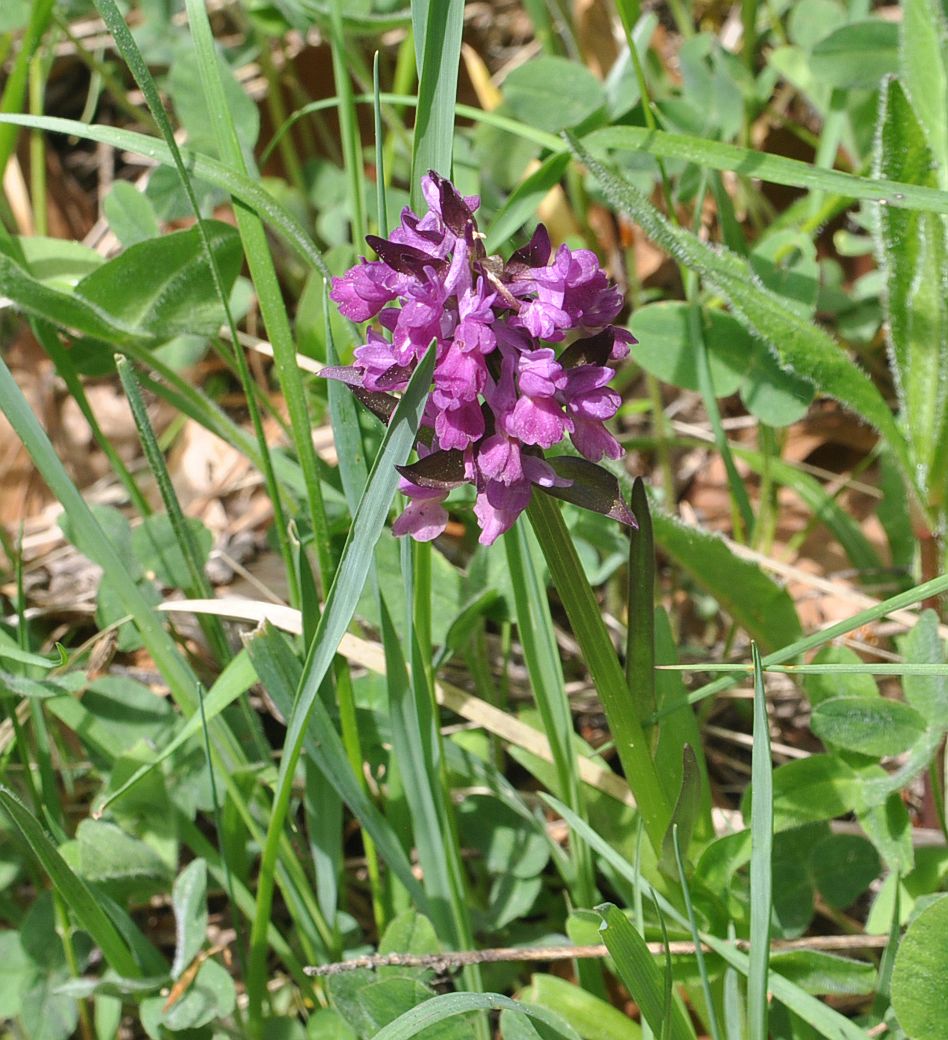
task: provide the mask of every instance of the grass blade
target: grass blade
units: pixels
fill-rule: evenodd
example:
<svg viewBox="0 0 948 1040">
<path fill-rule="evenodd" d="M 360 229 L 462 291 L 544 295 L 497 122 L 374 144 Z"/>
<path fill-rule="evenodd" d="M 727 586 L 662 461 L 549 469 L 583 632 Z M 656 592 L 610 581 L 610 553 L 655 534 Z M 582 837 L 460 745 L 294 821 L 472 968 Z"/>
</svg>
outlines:
<svg viewBox="0 0 948 1040">
<path fill-rule="evenodd" d="M 443 994 L 430 999 L 406 1012 L 373 1035 L 375 1040 L 408 1040 L 419 1035 L 427 1028 L 450 1018 L 476 1011 L 494 1011 L 507 1010 L 522 1013 L 541 1022 L 556 1036 L 568 1040 L 580 1040 L 579 1036 L 568 1024 L 545 1008 L 520 1002 L 496 993 L 462 993 Z"/>
<path fill-rule="evenodd" d="M 655 561 L 652 519 L 644 483 L 638 476 L 633 482 L 630 505 L 639 527 L 630 531 L 627 601 L 627 631 L 625 673 L 629 689 L 643 722 L 657 710 L 655 679 Z"/>
<path fill-rule="evenodd" d="M 454 135 L 455 104 L 460 57 L 464 7 L 464 0 L 429 0 L 423 5 L 413 6 L 413 22 L 419 78 L 417 109 L 412 156 L 412 202 L 417 211 L 423 201 L 420 192 L 420 179 L 429 169 L 451 178 Z"/>
<path fill-rule="evenodd" d="M 632 126 L 616 126 L 595 131 L 584 140 L 590 149 L 612 148 L 623 151 L 642 151 L 658 158 L 678 159 L 719 171 L 732 171 L 770 183 L 823 191 L 847 198 L 880 203 L 897 208 L 948 214 L 948 192 L 906 183 L 899 180 L 869 178 L 823 168 L 797 160 L 697 137 Z"/>
<path fill-rule="evenodd" d="M 769 963 L 772 903 L 773 799 L 773 786 L 768 713 L 759 651 L 756 644 L 752 644 L 754 672 L 754 709 L 752 775 L 753 802 L 751 812 L 750 913 L 750 944 L 747 996 L 747 1024 L 749 1040 L 767 1040 Z"/>
<path fill-rule="evenodd" d="M 433 373 L 434 353 L 433 344 L 418 366 L 390 422 L 358 508 L 307 659 L 288 725 L 271 817 L 260 870 L 257 909 L 252 935 L 248 977 L 249 1013 L 252 1032 L 260 1036 L 263 995 L 265 991 L 265 938 L 272 902 L 274 875 L 280 839 L 289 807 L 295 769 L 300 754 L 307 725 L 317 705 L 319 689 L 353 615 L 374 558 L 373 550 L 381 533 L 399 480 L 395 466 L 406 462 L 412 448 Z"/>
</svg>

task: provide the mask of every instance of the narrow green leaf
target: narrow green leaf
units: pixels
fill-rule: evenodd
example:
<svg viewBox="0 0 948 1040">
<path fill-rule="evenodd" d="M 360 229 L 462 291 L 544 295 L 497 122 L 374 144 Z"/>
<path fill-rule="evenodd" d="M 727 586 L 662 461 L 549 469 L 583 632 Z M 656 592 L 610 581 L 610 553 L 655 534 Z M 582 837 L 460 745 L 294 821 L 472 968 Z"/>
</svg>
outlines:
<svg viewBox="0 0 948 1040">
<path fill-rule="evenodd" d="M 39 823 L 11 790 L 0 786 L 0 806 L 17 832 L 41 865 L 83 929 L 87 931 L 100 948 L 107 962 L 121 976 L 137 978 L 142 974 L 128 947 L 89 886 L 71 870 Z"/>
<path fill-rule="evenodd" d="M 540 202 L 553 187 L 557 185 L 564 174 L 569 163 L 568 152 L 559 152 L 550 156 L 517 186 L 497 213 L 488 230 L 485 245 L 488 253 L 493 255 L 525 223 L 536 213 Z"/>
<path fill-rule="evenodd" d="M 331 278 L 331 273 L 312 239 L 296 218 L 284 208 L 263 188 L 258 180 L 239 173 L 215 159 L 183 149 L 180 153 L 186 168 L 195 179 L 204 180 L 228 192 L 257 212 L 287 243 L 305 263 L 319 271 L 326 279 Z M 81 139 L 95 141 L 150 158 L 166 166 L 174 166 L 174 159 L 168 146 L 157 138 L 117 128 L 52 117 L 17 115 L 0 115 L 0 125 L 7 123 L 75 136 Z"/>
<path fill-rule="evenodd" d="M 903 0 L 901 7 L 900 63 L 901 77 L 914 109 L 926 134 L 929 147 L 937 163 L 936 176 L 939 187 L 948 189 L 948 79 L 943 48 L 948 30 L 946 26 L 944 6 L 930 0 Z"/>
<path fill-rule="evenodd" d="M 463 25 L 464 0 L 427 0 L 417 11 L 413 5 L 413 24 L 418 60 L 418 104 L 412 151 L 412 200 L 417 209 L 421 202 L 420 179 L 430 169 L 450 178 L 452 173 L 455 107 Z"/>
<path fill-rule="evenodd" d="M 886 282 L 885 304 L 890 358 L 899 398 L 901 414 L 921 487 L 934 499 L 943 489 L 945 474 L 935 467 L 937 458 L 944 458 L 944 441 L 948 436 L 948 313 L 943 282 L 948 263 L 948 220 L 936 214 L 915 214 L 883 207 L 878 217 L 877 254 Z M 882 89 L 874 170 L 881 176 L 894 175 L 904 180 L 930 186 L 937 183 L 932 156 L 923 129 L 899 81 L 890 78 Z"/>
<path fill-rule="evenodd" d="M 410 1040 L 429 1027 L 454 1017 L 476 1011 L 509 1011 L 522 1013 L 541 1022 L 556 1036 L 568 1040 L 581 1040 L 575 1030 L 545 1008 L 531 1005 L 494 993 L 479 993 L 462 992 L 441 995 L 432 998 L 406 1012 L 374 1034 L 374 1040 Z"/>
<path fill-rule="evenodd" d="M 883 203 L 894 208 L 920 210 L 948 214 L 948 192 L 897 180 L 869 178 L 823 168 L 797 160 L 697 137 L 632 126 L 616 126 L 597 130 L 583 139 L 586 146 L 594 152 L 601 148 L 610 148 L 622 151 L 642 151 L 659 158 L 678 159 L 716 170 L 732 171 L 770 183 L 824 191 L 843 197 Z"/>
<path fill-rule="evenodd" d="M 654 668 L 655 664 L 655 564 L 654 539 L 651 512 L 643 481 L 638 477 L 632 482 L 631 507 L 639 527 L 630 531 L 627 598 L 627 631 L 625 673 L 630 692 L 643 722 L 657 710 Z"/>
<path fill-rule="evenodd" d="M 767 1040 L 769 968 L 772 903 L 772 864 L 774 819 L 773 785 L 768 713 L 760 656 L 756 644 L 752 644 L 754 671 L 754 720 L 752 766 L 754 797 L 750 820 L 751 840 L 750 884 L 750 943 L 748 982 L 748 1040 Z"/>
<path fill-rule="evenodd" d="M 609 951 L 621 979 L 640 1008 L 643 1016 L 655 1035 L 662 1036 L 665 1019 L 665 985 L 654 959 L 644 941 L 624 913 L 615 906 L 608 903 L 596 908 L 602 919 L 600 934 Z M 678 1004 L 673 1003 L 670 1024 L 670 1040 L 693 1040 L 695 1034 Z"/>
<path fill-rule="evenodd" d="M 768 345 L 781 365 L 787 367 L 824 393 L 831 395 L 879 430 L 898 457 L 907 479 L 914 480 L 914 472 L 908 461 L 905 439 L 881 394 L 868 377 L 825 332 L 802 316 L 777 295 L 761 286 L 743 258 L 721 247 L 713 248 L 685 229 L 671 225 L 645 197 L 627 181 L 617 176 L 592 157 L 579 141 L 567 134 L 574 153 L 592 172 L 608 200 L 635 219 L 646 234 L 725 297 L 736 315 L 751 331 Z"/>
<path fill-rule="evenodd" d="M 557 505 L 546 496 L 534 495 L 528 510 L 528 516 L 539 541 L 555 584 L 603 704 L 624 770 L 645 822 L 647 832 L 654 849 L 659 852 L 671 812 L 667 792 L 657 772 L 622 670 L 595 599 Z"/>
</svg>

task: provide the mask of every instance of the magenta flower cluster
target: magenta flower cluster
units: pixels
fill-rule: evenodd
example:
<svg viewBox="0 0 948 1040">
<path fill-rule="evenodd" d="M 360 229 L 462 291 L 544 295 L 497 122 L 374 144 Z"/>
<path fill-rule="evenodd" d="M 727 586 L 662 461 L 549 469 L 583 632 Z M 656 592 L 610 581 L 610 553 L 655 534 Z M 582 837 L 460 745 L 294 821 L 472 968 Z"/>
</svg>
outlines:
<svg viewBox="0 0 948 1040">
<path fill-rule="evenodd" d="M 420 462 L 402 469 L 401 489 L 411 502 L 394 523 L 394 533 L 430 541 L 443 531 L 449 517 L 443 503 L 452 488 L 470 482 L 478 490 L 474 510 L 481 529 L 480 541 L 488 545 L 509 528 L 530 501 L 533 486 L 555 491 L 573 483 L 541 455 L 568 436 L 579 453 L 591 462 L 621 456 L 620 446 L 602 423 L 616 414 L 620 396 L 607 386 L 613 373 L 607 362 L 627 355 L 631 334 L 611 325 L 622 307 L 622 297 L 589 250 L 552 249 L 547 230 L 540 224 L 528 245 L 507 260 L 487 256 L 474 216 L 480 198 L 461 196 L 449 181 L 430 171 L 421 182 L 429 210 L 421 219 L 406 207 L 390 238 L 366 237 L 379 259 L 362 261 L 334 282 L 330 295 L 344 315 L 357 323 L 377 318 L 380 329 L 370 328 L 351 369 L 326 372 L 374 395 L 404 390 L 419 359 L 436 343 L 433 385 L 421 422 L 428 435 L 418 443 Z M 558 355 L 552 344 L 563 344 L 569 335 L 571 341 Z"/>
</svg>

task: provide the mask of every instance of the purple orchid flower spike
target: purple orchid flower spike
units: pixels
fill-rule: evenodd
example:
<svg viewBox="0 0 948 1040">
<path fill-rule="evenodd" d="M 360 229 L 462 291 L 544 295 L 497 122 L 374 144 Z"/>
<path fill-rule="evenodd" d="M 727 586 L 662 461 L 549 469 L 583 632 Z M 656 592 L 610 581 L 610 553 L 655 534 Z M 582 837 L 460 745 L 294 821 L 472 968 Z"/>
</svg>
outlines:
<svg viewBox="0 0 948 1040">
<path fill-rule="evenodd" d="M 480 541 L 488 545 L 510 528 L 530 502 L 534 488 L 604 514 L 630 526 L 635 524 L 614 476 L 596 464 L 601 458 L 620 459 L 623 450 L 604 424 L 615 416 L 621 397 L 607 386 L 613 373 L 608 363 L 624 358 L 635 338 L 613 324 L 624 302 L 590 250 L 554 249 L 544 225 L 507 261 L 486 255 L 475 215 L 480 203 L 478 196 L 462 196 L 446 178 L 429 171 L 420 183 L 429 211 L 420 217 L 406 207 L 389 238 L 367 236 L 377 260 L 362 260 L 334 282 L 330 294 L 343 315 L 358 323 L 376 319 L 380 328 L 370 328 L 350 367 L 323 369 L 323 375 L 346 382 L 360 400 L 385 422 L 418 362 L 433 341 L 437 344 L 433 387 L 423 415 L 416 463 L 400 468 L 400 489 L 410 501 L 393 526 L 394 534 L 428 541 L 440 536 L 449 520 L 445 500 L 454 488 L 470 483 L 477 491 L 474 512 L 481 530 Z M 543 457 L 568 436 L 580 456 Z"/>
</svg>

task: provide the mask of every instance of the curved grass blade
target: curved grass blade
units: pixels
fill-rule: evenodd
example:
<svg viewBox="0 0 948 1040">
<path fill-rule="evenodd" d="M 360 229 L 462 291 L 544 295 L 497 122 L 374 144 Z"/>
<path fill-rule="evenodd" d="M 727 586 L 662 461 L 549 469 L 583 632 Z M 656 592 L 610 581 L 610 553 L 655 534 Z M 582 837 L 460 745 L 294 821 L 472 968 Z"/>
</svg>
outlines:
<svg viewBox="0 0 948 1040">
<path fill-rule="evenodd" d="M 180 153 L 188 174 L 223 189 L 257 212 L 280 235 L 305 263 L 319 271 L 326 279 L 331 278 L 331 273 L 321 254 L 301 224 L 256 181 L 233 170 L 223 163 L 208 156 L 181 148 Z M 25 126 L 107 144 L 119 150 L 134 152 L 167 166 L 175 166 L 171 150 L 164 142 L 150 136 L 115 128 L 54 117 L 14 115 L 0 115 L 0 123 Z"/>
<path fill-rule="evenodd" d="M 341 640 L 351 620 L 374 559 L 373 551 L 384 525 L 400 478 L 395 466 L 405 464 L 412 449 L 432 378 L 435 349 L 433 343 L 417 368 L 392 417 L 355 516 L 305 666 L 287 730 L 270 823 L 260 869 L 257 910 L 252 934 L 248 980 L 249 1010 L 252 1028 L 259 1034 L 265 983 L 266 926 L 269 921 L 276 861 L 291 794 L 295 769 L 301 752 L 305 729 L 316 707 L 320 685 L 327 674 Z"/>
<path fill-rule="evenodd" d="M 678 159 L 720 171 L 731 171 L 771 183 L 823 191 L 847 198 L 870 201 L 894 207 L 948 214 L 948 192 L 885 178 L 870 178 L 822 168 L 797 160 L 697 137 L 632 126 L 615 126 L 594 131 L 583 140 L 591 149 L 610 148 L 621 151 L 642 151 L 658 158 Z"/>
<path fill-rule="evenodd" d="M 403 1014 L 376 1033 L 373 1040 L 410 1040 L 427 1028 L 450 1018 L 476 1011 L 497 1011 L 504 1010 L 522 1013 L 543 1023 L 553 1034 L 566 1040 L 580 1040 L 579 1036 L 572 1027 L 547 1009 L 517 1001 L 496 993 L 452 993 L 434 997 Z"/>
</svg>

